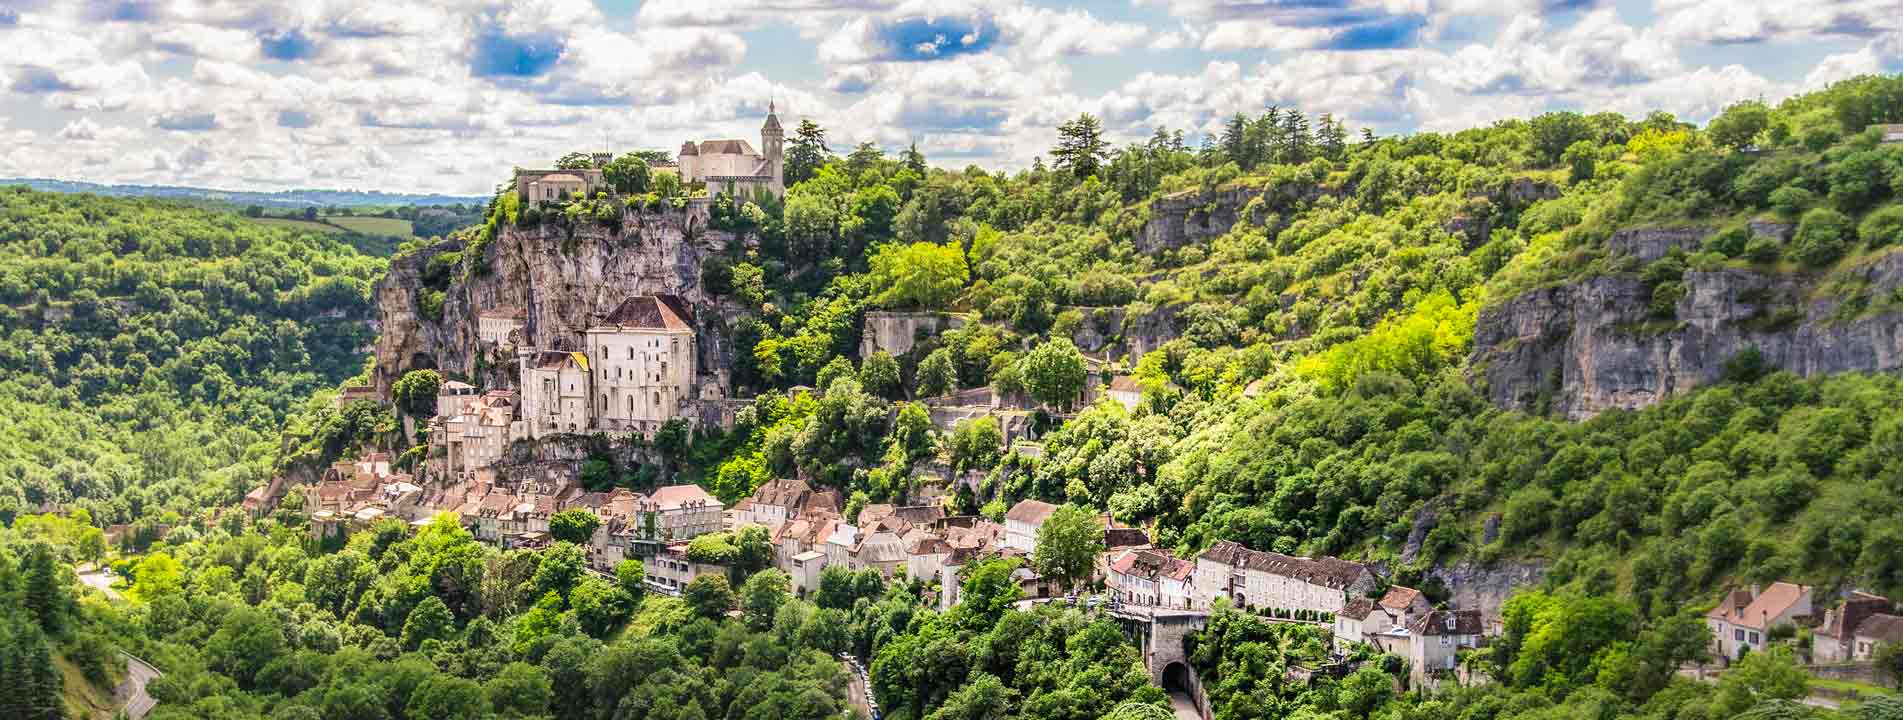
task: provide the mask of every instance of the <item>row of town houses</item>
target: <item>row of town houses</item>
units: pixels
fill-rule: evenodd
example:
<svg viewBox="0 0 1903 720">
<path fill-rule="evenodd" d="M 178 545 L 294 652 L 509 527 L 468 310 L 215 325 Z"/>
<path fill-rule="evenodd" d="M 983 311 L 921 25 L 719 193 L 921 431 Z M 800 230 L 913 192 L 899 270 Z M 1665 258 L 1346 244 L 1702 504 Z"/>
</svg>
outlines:
<svg viewBox="0 0 1903 720">
<path fill-rule="evenodd" d="M 730 508 L 696 485 L 665 486 L 644 494 L 625 489 L 589 493 L 561 470 L 507 484 L 477 478 L 422 486 L 409 475 L 393 471 L 388 454 L 374 453 L 355 461 L 336 463 L 304 494 L 314 533 L 326 534 L 392 517 L 421 524 L 440 513 L 455 513 L 477 539 L 504 547 L 539 547 L 549 543 L 548 519 L 566 509 L 585 508 L 603 521 L 586 546 L 591 565 L 606 572 L 628 557 L 646 560 L 650 585 L 662 592 L 676 592 L 699 575 L 727 570 L 687 559 L 687 542 L 701 535 L 757 524 L 770 531 L 775 566 L 787 572 L 797 593 L 812 592 L 824 568 L 873 569 L 888 578 L 938 582 L 942 608 L 957 604 L 961 570 L 972 561 L 993 556 L 1030 557 L 1044 524 L 1059 506 L 1027 499 L 1009 508 L 1001 524 L 982 517 L 950 515 L 942 506 L 869 505 L 848 519 L 840 492 L 788 479 L 770 481 Z M 1495 630 L 1476 610 L 1434 609 L 1417 589 L 1383 585 L 1368 566 L 1331 557 L 1309 558 L 1257 550 L 1224 540 L 1188 560 L 1152 546 L 1144 530 L 1120 526 L 1104 517 L 1104 546 L 1095 577 L 1119 605 L 1172 611 L 1207 612 L 1219 601 L 1276 619 L 1328 626 L 1341 646 L 1365 642 L 1409 659 L 1419 682 L 1455 670 L 1459 650 L 1481 646 Z M 1868 661 L 1882 644 L 1903 642 L 1903 620 L 1887 598 L 1856 591 L 1821 616 L 1814 612 L 1811 587 L 1783 582 L 1732 591 L 1707 616 L 1714 656 L 1725 662 L 1766 647 L 1778 625 L 1812 626 L 1814 662 Z M 1046 597 L 1063 592 L 1036 575 L 1027 564 L 1015 573 L 1029 597 Z"/>
</svg>

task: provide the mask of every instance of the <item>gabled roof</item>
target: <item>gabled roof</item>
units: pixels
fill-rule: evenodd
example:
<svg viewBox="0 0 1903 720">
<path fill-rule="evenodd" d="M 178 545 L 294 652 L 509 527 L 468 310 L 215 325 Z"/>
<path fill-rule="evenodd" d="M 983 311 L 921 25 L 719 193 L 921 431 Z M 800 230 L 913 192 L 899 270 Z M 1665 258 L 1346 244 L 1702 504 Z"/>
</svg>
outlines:
<svg viewBox="0 0 1903 720">
<path fill-rule="evenodd" d="M 575 175 L 566 173 L 557 173 L 542 176 L 537 180 L 541 182 L 561 182 L 584 183 L 583 179 Z"/>
<path fill-rule="evenodd" d="M 796 510 L 798 506 L 811 492 L 811 488 L 805 482 L 795 479 L 774 479 L 762 484 L 748 499 L 756 505 L 767 505 Z"/>
<path fill-rule="evenodd" d="M 1114 527 L 1105 529 L 1105 536 L 1106 548 L 1125 548 L 1146 547 L 1150 545 L 1150 541 L 1145 531 L 1140 528 L 1120 528 Z"/>
<path fill-rule="evenodd" d="M 1708 617 L 1748 628 L 1766 629 L 1765 624 L 1771 619 L 1782 616 L 1794 605 L 1808 596 L 1811 588 L 1781 581 L 1770 585 L 1753 599 L 1749 591 L 1741 590 L 1729 593 L 1726 601 L 1708 613 Z M 1739 600 L 1747 600 L 1749 604 L 1740 604 Z"/>
<path fill-rule="evenodd" d="M 626 299 L 596 327 L 615 326 L 624 329 L 689 330 L 692 324 L 686 319 L 687 313 L 676 297 L 665 295 L 642 295 Z"/>
<path fill-rule="evenodd" d="M 719 140 L 704 140 L 699 145 L 699 155 L 721 154 L 759 155 L 746 139 L 721 139 Z"/>
<path fill-rule="evenodd" d="M 1816 631 L 1817 635 L 1843 641 L 1850 638 L 1863 620 L 1869 616 L 1888 612 L 1892 605 L 1885 597 L 1862 591 L 1851 591 L 1842 606 L 1834 611 L 1826 613 L 1826 622 Z"/>
<path fill-rule="evenodd" d="M 1006 519 L 1034 525 L 1041 525 L 1059 506 L 1036 500 L 1027 499 L 1019 502 L 1006 513 Z"/>
<path fill-rule="evenodd" d="M 1856 637 L 1871 638 L 1879 642 L 1892 643 L 1903 643 L 1903 617 L 1887 614 L 1874 614 L 1864 619 L 1858 626 L 1855 633 Z"/>
<path fill-rule="evenodd" d="M 1375 602 L 1365 597 L 1358 597 L 1348 601 L 1337 615 L 1344 618 L 1359 620 L 1364 620 L 1374 612 Z"/>
<path fill-rule="evenodd" d="M 660 487 L 648 496 L 649 500 L 663 510 L 677 509 L 689 503 L 697 503 L 719 506 L 719 500 L 697 485 L 686 484 Z"/>
<path fill-rule="evenodd" d="M 1118 375 L 1112 379 L 1108 386 L 1108 390 L 1120 392 L 1140 392 L 1141 388 L 1134 377 L 1129 375 Z"/>
<path fill-rule="evenodd" d="M 1391 587 L 1385 595 L 1380 599 L 1379 604 L 1384 607 L 1396 610 L 1404 610 L 1411 606 L 1418 599 L 1423 595 L 1419 590 L 1396 585 Z"/>
<path fill-rule="evenodd" d="M 1481 635 L 1482 623 L 1481 616 L 1478 610 L 1462 610 L 1460 611 L 1432 611 L 1421 616 L 1408 628 L 1413 634 L 1421 636 L 1461 635 Z"/>
</svg>

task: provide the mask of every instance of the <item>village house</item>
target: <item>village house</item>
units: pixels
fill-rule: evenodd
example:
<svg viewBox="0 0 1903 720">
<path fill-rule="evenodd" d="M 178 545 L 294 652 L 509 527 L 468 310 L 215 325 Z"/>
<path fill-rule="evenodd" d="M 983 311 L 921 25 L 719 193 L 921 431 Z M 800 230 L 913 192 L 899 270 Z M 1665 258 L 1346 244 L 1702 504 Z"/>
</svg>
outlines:
<svg viewBox="0 0 1903 720">
<path fill-rule="evenodd" d="M 1111 399 L 1123 405 L 1126 410 L 1134 411 L 1141 402 L 1141 389 L 1132 375 L 1118 375 L 1105 387 L 1104 394 Z"/>
<path fill-rule="evenodd" d="M 773 528 L 799 516 L 814 492 L 807 483 L 796 479 L 774 479 L 762 484 L 752 495 L 735 505 L 735 525 L 758 524 Z"/>
<path fill-rule="evenodd" d="M 1747 651 L 1759 651 L 1765 647 L 1771 628 L 1785 624 L 1792 624 L 1811 615 L 1811 587 L 1780 581 L 1760 590 L 1757 586 L 1730 591 L 1719 605 L 1707 613 L 1707 625 L 1712 634 L 1714 653 L 1727 662 L 1739 659 Z"/>
<path fill-rule="evenodd" d="M 1457 666 L 1459 650 L 1478 647 L 1482 633 L 1482 618 L 1477 610 L 1431 611 L 1417 618 L 1406 630 L 1411 639 L 1405 656 L 1409 661 L 1411 679 L 1416 687 L 1429 687 L 1441 677 L 1452 673 Z"/>
<path fill-rule="evenodd" d="M 525 328 L 526 312 L 522 307 L 502 306 L 481 311 L 478 315 L 478 335 L 481 342 L 499 346 L 513 346 L 512 334 Z"/>
<path fill-rule="evenodd" d="M 669 542 L 646 563 L 644 583 L 651 589 L 670 596 L 679 596 L 687 585 L 700 576 L 712 574 L 725 574 L 726 567 L 694 562 L 688 558 L 687 551 L 689 543 L 685 541 Z"/>
<path fill-rule="evenodd" d="M 1148 549 L 1123 550 L 1109 565 L 1105 584 L 1114 598 L 1125 604 L 1183 610 L 1191 607 L 1191 582 L 1195 567 L 1194 563 L 1172 557 L 1166 552 Z"/>
<path fill-rule="evenodd" d="M 554 434 L 583 432 L 589 427 L 588 374 L 589 362 L 585 353 L 518 349 L 518 360 L 521 368 L 522 416 L 527 437 L 537 439 Z"/>
<path fill-rule="evenodd" d="M 1812 661 L 1819 664 L 1839 663 L 1852 661 L 1855 656 L 1855 634 L 1864 620 L 1873 616 L 1889 613 L 1894 605 L 1887 598 L 1862 591 L 1851 591 L 1840 606 L 1825 611 L 1823 623 L 1813 632 Z"/>
<path fill-rule="evenodd" d="M 761 130 L 762 151 L 756 151 L 745 139 L 727 139 L 684 142 L 676 159 L 678 172 L 685 186 L 703 188 L 709 197 L 724 193 L 743 199 L 763 192 L 778 197 L 784 196 L 784 131 L 777 116 L 774 104 L 770 101 L 769 110 Z"/>
<path fill-rule="evenodd" d="M 1207 609 L 1216 597 L 1226 597 L 1237 607 L 1286 612 L 1338 613 L 1351 597 L 1363 596 L 1375 588 L 1376 579 L 1364 565 L 1329 557 L 1313 559 L 1252 550 L 1231 541 L 1221 541 L 1197 557 L 1194 579 L 1194 604 L 1197 609 Z"/>
<path fill-rule="evenodd" d="M 791 557 L 785 568 L 791 580 L 791 589 L 796 595 L 804 597 L 818 589 L 820 573 L 825 568 L 825 554 L 818 551 L 805 551 Z"/>
<path fill-rule="evenodd" d="M 1878 128 L 1879 134 L 1879 142 L 1884 144 L 1895 143 L 1903 143 L 1903 124 L 1878 124 L 1872 126 Z"/>
<path fill-rule="evenodd" d="M 696 367 L 695 337 L 684 305 L 678 297 L 663 295 L 642 295 L 625 300 L 597 324 L 585 330 L 585 341 L 594 375 L 594 394 L 597 399 L 589 427 L 609 431 L 633 431 L 649 437 L 664 423 L 680 415 L 685 401 L 689 399 Z"/>
<path fill-rule="evenodd" d="M 1856 661 L 1874 661 L 1883 647 L 1890 645 L 1903 644 L 1903 617 L 1889 614 L 1875 614 L 1864 619 L 1858 626 L 1853 636 L 1853 652 L 1852 659 Z"/>
<path fill-rule="evenodd" d="M 599 155 L 594 158 L 596 166 L 587 168 L 526 170 L 517 168 L 514 175 L 518 197 L 524 207 L 539 205 L 545 203 L 564 203 L 574 199 L 586 198 L 609 189 L 599 165 L 605 164 L 606 159 Z"/>
<path fill-rule="evenodd" d="M 1355 644 L 1370 641 L 1369 634 L 1374 626 L 1387 626 L 1385 613 L 1377 612 L 1374 600 L 1364 597 L 1350 598 L 1335 615 L 1332 630 L 1337 647 L 1344 650 Z"/>
<path fill-rule="evenodd" d="M 721 530 L 724 504 L 696 484 L 665 486 L 657 489 L 640 502 L 638 512 L 653 516 L 654 534 L 642 533 L 637 541 L 661 543 L 690 539 Z M 639 524 L 644 527 L 649 525 L 646 517 L 640 517 Z"/>
<path fill-rule="evenodd" d="M 1429 612 L 1433 609 L 1424 593 L 1416 589 L 1397 585 L 1392 585 L 1375 604 L 1377 609 L 1386 616 L 1386 621 L 1394 626 L 1408 626 L 1415 619 Z"/>
<path fill-rule="evenodd" d="M 1005 518 L 1006 535 L 1004 546 L 1029 554 L 1034 553 L 1038 534 L 1046 520 L 1058 509 L 1057 505 L 1036 500 L 1027 499 L 1019 502 L 1007 511 Z"/>
<path fill-rule="evenodd" d="M 334 409 L 341 410 L 352 402 L 361 401 L 367 401 L 380 404 L 382 400 L 375 387 L 368 385 L 349 385 L 340 389 L 333 401 Z"/>
</svg>

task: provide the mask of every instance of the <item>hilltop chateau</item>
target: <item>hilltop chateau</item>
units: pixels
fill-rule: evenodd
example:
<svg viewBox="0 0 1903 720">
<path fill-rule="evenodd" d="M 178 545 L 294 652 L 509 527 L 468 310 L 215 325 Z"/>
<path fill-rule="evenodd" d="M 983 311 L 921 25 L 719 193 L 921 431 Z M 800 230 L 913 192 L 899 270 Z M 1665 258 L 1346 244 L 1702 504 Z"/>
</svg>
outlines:
<svg viewBox="0 0 1903 720">
<path fill-rule="evenodd" d="M 761 129 L 761 149 L 757 150 L 745 139 L 718 139 L 683 142 L 675 163 L 652 164 L 652 171 L 678 173 L 683 185 L 690 189 L 703 188 L 708 196 L 727 193 L 737 197 L 749 197 L 764 191 L 778 197 L 784 196 L 784 131 L 775 111 L 772 102 Z M 515 174 L 517 194 L 523 203 L 561 202 L 578 197 L 587 197 L 609 189 L 601 168 L 613 159 L 610 153 L 597 153 L 592 156 L 593 167 L 568 169 L 516 169 Z"/>
</svg>

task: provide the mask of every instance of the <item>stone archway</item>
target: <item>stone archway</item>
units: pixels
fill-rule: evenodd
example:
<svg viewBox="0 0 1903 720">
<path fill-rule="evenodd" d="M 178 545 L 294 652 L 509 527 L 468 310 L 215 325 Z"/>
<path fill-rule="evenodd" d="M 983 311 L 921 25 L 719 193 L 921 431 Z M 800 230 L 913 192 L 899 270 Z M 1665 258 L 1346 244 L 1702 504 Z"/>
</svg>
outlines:
<svg viewBox="0 0 1903 720">
<path fill-rule="evenodd" d="M 1171 662 L 1165 668 L 1162 674 L 1161 686 L 1165 691 L 1174 692 L 1193 693 L 1193 684 L 1190 671 L 1184 662 Z"/>
</svg>

